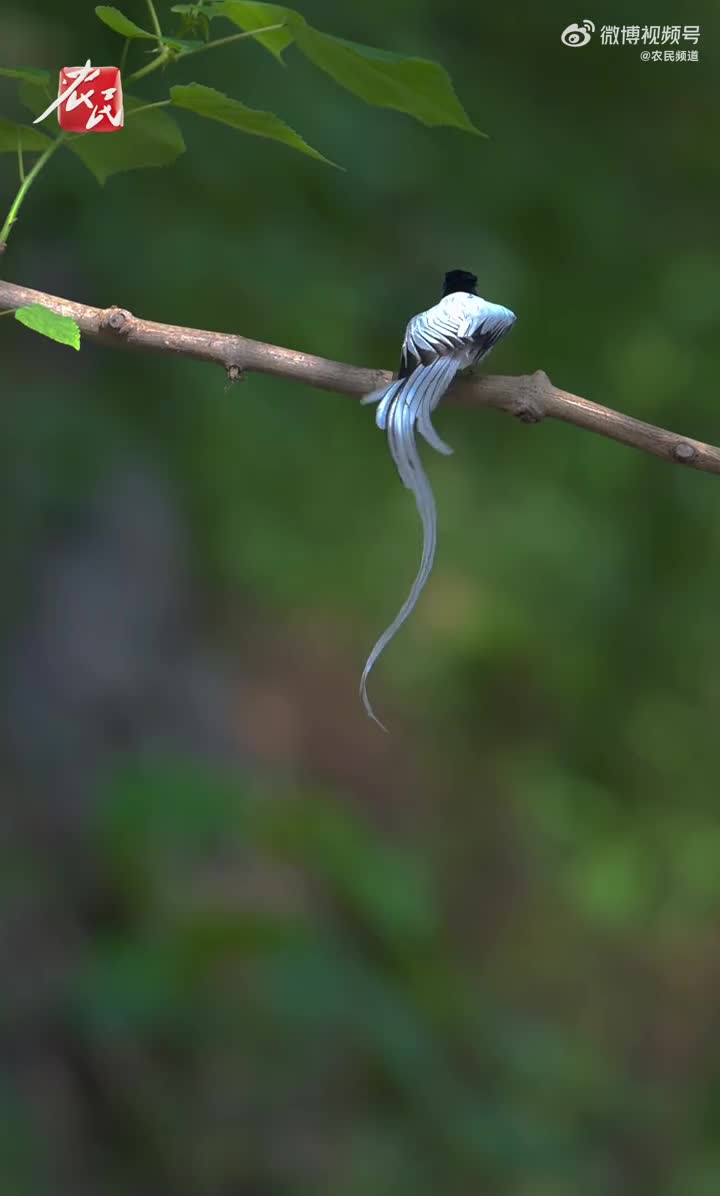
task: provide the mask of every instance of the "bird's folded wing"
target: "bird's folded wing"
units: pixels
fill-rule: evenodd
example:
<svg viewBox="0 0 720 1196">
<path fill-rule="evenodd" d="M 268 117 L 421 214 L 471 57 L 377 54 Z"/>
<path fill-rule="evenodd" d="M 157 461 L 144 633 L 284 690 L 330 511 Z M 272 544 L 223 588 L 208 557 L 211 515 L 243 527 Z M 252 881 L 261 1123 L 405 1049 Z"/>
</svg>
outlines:
<svg viewBox="0 0 720 1196">
<path fill-rule="evenodd" d="M 456 322 L 436 318 L 432 320 L 426 318 L 425 312 L 410 321 L 407 327 L 401 353 L 401 365 L 400 376 L 408 376 L 418 365 L 428 365 L 439 358 L 448 356 L 467 347 L 467 342 L 462 329 Z"/>
<path fill-rule="evenodd" d="M 473 345 L 476 351 L 473 356 L 476 363 L 483 357 L 496 345 L 498 341 L 508 333 L 514 324 L 516 318 L 513 312 L 506 308 L 495 304 L 487 304 L 486 309 L 475 314 L 469 318 L 463 330 L 465 342 Z"/>
</svg>

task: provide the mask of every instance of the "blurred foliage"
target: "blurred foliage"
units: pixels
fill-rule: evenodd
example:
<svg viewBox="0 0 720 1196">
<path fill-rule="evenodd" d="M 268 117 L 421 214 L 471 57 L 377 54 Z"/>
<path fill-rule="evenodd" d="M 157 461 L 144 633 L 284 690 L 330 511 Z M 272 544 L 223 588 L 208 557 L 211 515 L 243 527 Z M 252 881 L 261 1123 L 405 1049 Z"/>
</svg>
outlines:
<svg viewBox="0 0 720 1196">
<path fill-rule="evenodd" d="M 240 776 L 176 757 L 122 761 L 98 790 L 91 848 L 110 897 L 47 991 L 48 1018 L 107 1082 L 94 1081 L 84 1145 L 107 1193 L 422 1194 L 709 1196 L 720 1187 L 720 1062 L 717 1041 L 720 844 L 715 773 L 720 664 L 720 506 L 716 482 L 558 423 L 525 428 L 500 413 L 442 408 L 437 428 L 457 450 L 451 461 L 427 456 L 440 517 L 437 567 L 419 607 L 378 668 L 374 701 L 394 734 L 380 745 L 355 696 L 365 653 L 406 591 L 418 559 L 417 517 L 369 412 L 346 400 L 259 376 L 231 389 L 211 367 L 84 346 L 78 355 L 0 320 L 3 619 L 9 640 L 33 591 L 32 562 L 58 520 L 83 508 L 118 458 L 139 456 L 170 481 L 192 535 L 193 575 L 209 633 L 241 675 L 235 719 L 248 758 Z M 442 63 L 485 140 L 361 104 L 288 44 L 287 68 L 248 39 L 197 61 L 215 88 L 286 121 L 345 171 L 209 121 L 187 121 L 187 150 L 169 168 L 112 175 L 100 192 L 79 160 L 58 154 L 27 198 L 2 263 L 4 277 L 91 304 L 119 304 L 146 318 L 225 330 L 364 366 L 394 367 L 406 318 L 433 301 L 446 268 L 475 269 L 483 295 L 512 307 L 519 322 L 491 360 L 493 373 L 546 370 L 558 386 L 716 444 L 720 259 L 714 10 L 703 0 L 686 17 L 701 24 L 698 62 L 641 63 L 639 46 L 563 47 L 559 32 L 583 15 L 554 0 L 539 7 L 306 2 L 301 15 L 328 36 Z M 10 1068 L 0 1083 L 0 1155 L 8 1193 L 56 1193 L 58 1163 L 46 1130 L 67 1115 L 59 1078 L 27 1093 Z M 2 15 L 4 64 L 116 61 L 118 38 L 83 5 L 9 1 Z M 13 849 L 2 857 L 3 908 L 51 885 L 42 863 Z M 197 66 L 180 59 L 144 82 L 147 103 L 198 79 Z M 664 25 L 681 19 L 670 0 L 638 0 L 627 20 Z M 0 111 L 27 120 L 12 79 L 0 79 Z M 62 867 L 47 904 L 62 907 L 73 878 Z M 14 194 L 16 163 L 0 158 L 0 195 Z M 1 1007 L 9 1041 L 20 1038 L 7 995 Z M 145 5 L 126 2 L 127 17 L 146 28 Z"/>
<path fill-rule="evenodd" d="M 293 1116 L 317 1118 L 315 1085 L 334 1093 L 333 1142 L 320 1142 L 315 1167 L 301 1182 L 280 1156 L 272 1161 L 281 1188 L 290 1191 L 332 1178 L 333 1190 L 352 1191 L 398 1184 L 399 1190 L 434 1191 L 439 1183 L 459 1189 L 472 1177 L 543 1176 L 573 1184 L 592 1174 L 563 1125 L 578 1098 L 611 1119 L 629 1099 L 605 1065 L 533 1021 L 508 1019 L 494 1000 L 477 996 L 454 963 L 439 928 L 437 898 L 416 856 L 371 834 L 363 822 L 331 801 L 275 790 L 244 791 L 184 768 L 157 766 L 117 777 L 97 840 L 107 869 L 139 918 L 135 934 L 97 940 L 69 981 L 65 1000 L 78 1026 L 104 1038 L 141 1041 L 154 1035 L 181 1034 L 186 1053 L 208 1070 L 212 1086 L 221 1060 L 240 1074 L 255 1060 L 249 1111 L 264 1146 L 273 1156 L 275 1127 L 289 1105 Z M 255 1173 L 245 1160 L 247 1124 L 232 1118 L 222 1153 L 223 1167 L 247 1181 Z M 555 1089 L 559 1108 L 537 1109 L 526 1093 L 539 1066 Z M 195 1150 L 164 1159 L 169 1171 L 198 1167 Z M 182 1140 L 189 1144 L 201 1110 L 190 1100 Z M 244 893 L 243 911 L 227 911 L 228 885 L 236 900 Z M 183 879 L 192 870 L 194 891 L 177 901 Z M 270 1160 L 255 1163 L 260 1181 Z M 301 1113 L 305 1091 L 310 1105 Z"/>
</svg>

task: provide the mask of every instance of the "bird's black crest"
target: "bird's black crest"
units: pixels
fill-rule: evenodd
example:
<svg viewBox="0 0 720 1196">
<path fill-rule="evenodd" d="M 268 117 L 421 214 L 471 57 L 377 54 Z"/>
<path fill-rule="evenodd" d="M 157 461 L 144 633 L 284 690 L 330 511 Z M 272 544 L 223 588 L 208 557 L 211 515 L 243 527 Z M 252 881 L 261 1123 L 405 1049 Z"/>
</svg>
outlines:
<svg viewBox="0 0 720 1196">
<path fill-rule="evenodd" d="M 454 292 L 464 292 L 476 294 L 477 276 L 468 271 L 455 269 L 450 271 L 445 274 L 442 296 L 442 298 Z"/>
</svg>

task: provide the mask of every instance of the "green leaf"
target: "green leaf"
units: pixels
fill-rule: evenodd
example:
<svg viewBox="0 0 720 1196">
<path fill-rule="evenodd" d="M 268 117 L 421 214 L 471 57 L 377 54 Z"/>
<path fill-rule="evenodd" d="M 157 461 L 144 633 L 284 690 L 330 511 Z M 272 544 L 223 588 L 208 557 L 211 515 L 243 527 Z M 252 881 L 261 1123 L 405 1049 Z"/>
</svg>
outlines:
<svg viewBox="0 0 720 1196">
<path fill-rule="evenodd" d="M 115 32 L 126 38 L 156 40 L 155 35 L 139 26 L 114 7 L 105 5 L 95 7 L 95 14 L 100 20 Z"/>
<path fill-rule="evenodd" d="M 112 133 L 79 135 L 66 143 L 68 148 L 80 158 L 101 184 L 112 174 L 145 167 L 158 167 L 172 164 L 185 148 L 184 140 L 175 120 L 163 111 L 152 108 L 133 117 L 134 109 L 145 106 L 143 101 L 126 95 L 124 100 L 125 112 L 125 128 Z"/>
<path fill-rule="evenodd" d="M 295 39 L 299 48 L 313 63 L 328 74 L 339 84 L 370 104 L 396 109 L 414 117 L 428 126 L 448 125 L 470 132 L 479 133 L 465 112 L 454 91 L 449 77 L 443 67 L 431 61 L 408 57 L 352 42 L 322 33 L 303 23 L 295 27 Z"/>
<path fill-rule="evenodd" d="M 24 68 L 0 68 L 0 76 L 15 78 L 41 86 L 48 87 L 50 76 L 46 70 L 30 67 Z"/>
<path fill-rule="evenodd" d="M 15 310 L 15 319 L 30 329 L 39 333 L 61 344 L 80 350 L 80 330 L 74 319 L 60 315 L 41 305 L 33 304 Z"/>
<path fill-rule="evenodd" d="M 24 81 L 20 84 L 19 93 L 19 98 L 22 105 L 30 111 L 35 117 L 45 110 L 50 99 L 50 94 L 49 87 L 44 87 L 33 82 L 28 81 Z"/>
<path fill-rule="evenodd" d="M 51 139 L 39 130 L 0 118 L 0 153 L 7 152 L 16 152 L 18 145 L 18 137 L 21 149 L 26 152 L 43 151 L 51 145 Z"/>
<path fill-rule="evenodd" d="M 294 11 L 283 6 L 258 2 L 251 0 L 226 0 L 217 6 L 221 15 L 226 17 L 241 29 L 250 32 L 274 24 L 285 23 L 285 28 L 258 35 L 257 40 L 277 58 L 282 61 L 282 52 L 294 41 L 293 25 L 305 23 L 304 18 Z"/>
<path fill-rule="evenodd" d="M 200 84 L 195 83 L 170 87 L 170 93 L 173 103 L 179 107 L 192 111 L 201 116 L 218 121 L 243 132 L 276 140 L 329 164 L 336 165 L 305 142 L 303 138 L 274 114 L 250 108 L 214 89 Z"/>
<path fill-rule="evenodd" d="M 278 60 L 282 61 L 282 53 L 295 38 L 291 27 L 297 24 L 304 24 L 304 18 L 299 14 L 283 6 L 249 0 L 219 0 L 221 1 L 202 10 L 203 15 L 211 19 L 225 17 L 241 29 L 248 32 L 285 22 L 286 28 L 258 35 L 256 40 L 274 55 Z M 172 11 L 190 15 L 197 12 L 197 5 L 181 4 L 173 7 Z"/>
</svg>

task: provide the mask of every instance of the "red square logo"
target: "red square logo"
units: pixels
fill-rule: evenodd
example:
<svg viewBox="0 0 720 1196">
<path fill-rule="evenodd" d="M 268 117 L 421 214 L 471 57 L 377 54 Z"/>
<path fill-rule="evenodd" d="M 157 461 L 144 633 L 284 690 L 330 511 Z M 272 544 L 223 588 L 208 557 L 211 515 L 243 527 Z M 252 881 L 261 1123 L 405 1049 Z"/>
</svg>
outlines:
<svg viewBox="0 0 720 1196">
<path fill-rule="evenodd" d="M 58 119 L 60 127 L 65 130 L 78 133 L 101 132 L 113 132 L 122 129 L 124 121 L 122 89 L 120 70 L 115 67 L 90 67 L 89 71 L 82 67 L 65 67 L 59 72 Z"/>
</svg>

